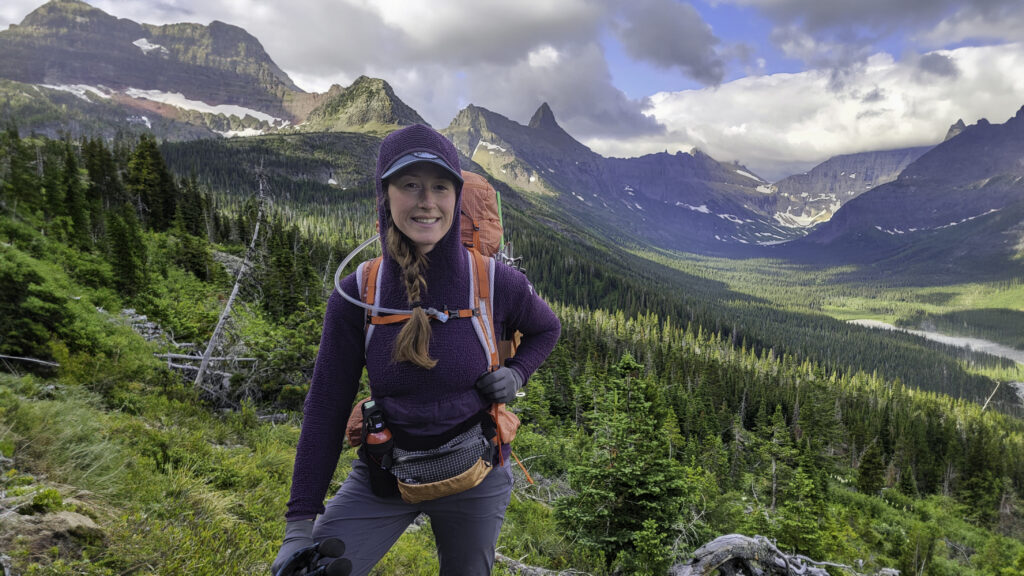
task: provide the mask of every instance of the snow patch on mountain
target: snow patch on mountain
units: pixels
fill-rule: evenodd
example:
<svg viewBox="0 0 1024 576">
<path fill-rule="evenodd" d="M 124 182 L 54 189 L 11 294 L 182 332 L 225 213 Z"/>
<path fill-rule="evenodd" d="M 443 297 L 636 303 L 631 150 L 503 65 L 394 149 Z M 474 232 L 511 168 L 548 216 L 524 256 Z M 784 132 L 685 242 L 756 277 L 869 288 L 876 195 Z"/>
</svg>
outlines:
<svg viewBox="0 0 1024 576">
<path fill-rule="evenodd" d="M 150 120 L 147 116 L 141 115 L 128 116 L 127 121 L 131 124 L 140 124 L 145 125 L 148 129 L 152 129 L 152 124 Z"/>
<path fill-rule="evenodd" d="M 91 93 L 103 99 L 109 99 L 110 97 L 103 88 L 80 84 L 72 85 L 54 85 L 42 84 L 38 86 L 45 88 L 72 93 L 79 98 L 88 102 L 92 101 L 86 93 Z"/>
<path fill-rule="evenodd" d="M 145 55 L 155 50 L 164 55 L 169 55 L 170 53 L 168 49 L 160 45 L 150 43 L 147 38 L 141 38 L 131 43 L 140 48 Z"/>
<path fill-rule="evenodd" d="M 951 222 L 946 225 L 937 227 L 936 229 L 943 229 L 962 224 L 980 217 L 999 211 L 999 209 L 991 209 L 983 213 L 962 219 L 957 222 Z"/>
<path fill-rule="evenodd" d="M 741 175 L 754 180 L 757 181 L 762 182 L 764 181 L 760 178 L 748 172 L 741 170 L 738 169 L 734 171 Z"/>
<path fill-rule="evenodd" d="M 764 246 L 776 245 L 788 241 L 785 237 L 769 232 L 755 232 L 754 235 L 759 238 L 756 242 L 757 245 Z"/>
<path fill-rule="evenodd" d="M 821 212 L 808 215 L 807 213 L 795 214 L 788 212 L 779 212 L 774 214 L 773 218 L 783 226 L 792 227 L 801 227 L 803 228 L 811 226 L 817 223 L 823 214 Z"/>
<path fill-rule="evenodd" d="M 509 151 L 507 149 L 496 144 L 491 143 L 481 140 L 477 143 L 476 147 L 478 150 L 481 146 L 488 150 L 490 154 L 494 154 L 495 151 L 505 152 Z M 476 152 L 474 149 L 474 156 Z"/>
<path fill-rule="evenodd" d="M 710 210 L 707 206 L 703 204 L 699 206 L 694 206 L 681 202 L 676 202 L 676 207 L 682 207 L 690 209 L 690 210 L 706 214 L 711 214 Z"/>
<path fill-rule="evenodd" d="M 930 228 L 911 228 L 906 231 L 896 228 L 889 229 L 875 224 L 874 228 L 881 232 L 891 235 L 901 235 L 907 233 L 911 233 L 919 231 L 940 230 L 950 228 L 998 211 L 1000 209 L 991 209 L 983 213 L 977 215 L 964 218 L 960 220 L 943 225 Z"/>
<path fill-rule="evenodd" d="M 756 187 L 757 192 L 767 194 L 771 194 L 775 192 L 776 188 L 772 186 L 763 184 Z"/>
<path fill-rule="evenodd" d="M 243 118 L 248 115 L 258 120 L 265 121 L 272 124 L 285 124 L 284 120 L 256 110 L 234 105 L 211 105 L 201 101 L 187 99 L 182 93 L 169 93 L 156 90 L 145 90 L 133 88 L 129 88 L 124 92 L 128 96 L 138 99 L 145 99 L 181 108 L 195 111 Z"/>
<path fill-rule="evenodd" d="M 256 136 L 265 134 L 265 131 L 257 128 L 248 128 L 250 129 L 236 130 L 232 130 L 221 132 L 216 132 L 227 138 Z"/>
</svg>

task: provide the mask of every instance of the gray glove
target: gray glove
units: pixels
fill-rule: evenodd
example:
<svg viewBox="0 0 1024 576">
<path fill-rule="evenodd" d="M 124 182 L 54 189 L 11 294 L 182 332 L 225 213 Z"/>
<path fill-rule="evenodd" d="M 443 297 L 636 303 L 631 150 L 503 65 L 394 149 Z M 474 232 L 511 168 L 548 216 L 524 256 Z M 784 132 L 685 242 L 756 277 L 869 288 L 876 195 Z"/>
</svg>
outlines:
<svg viewBox="0 0 1024 576">
<path fill-rule="evenodd" d="M 477 380 L 475 386 L 483 398 L 490 403 L 506 403 L 515 398 L 516 394 L 523 385 L 522 378 L 516 370 L 506 367 L 500 367 L 495 371 L 486 373 Z"/>
<path fill-rule="evenodd" d="M 298 552 L 303 549 L 312 546 L 314 543 L 312 536 L 314 524 L 312 519 L 290 521 L 286 523 L 285 536 L 281 547 L 271 567 L 271 574 L 276 575 L 281 568 Z"/>
</svg>

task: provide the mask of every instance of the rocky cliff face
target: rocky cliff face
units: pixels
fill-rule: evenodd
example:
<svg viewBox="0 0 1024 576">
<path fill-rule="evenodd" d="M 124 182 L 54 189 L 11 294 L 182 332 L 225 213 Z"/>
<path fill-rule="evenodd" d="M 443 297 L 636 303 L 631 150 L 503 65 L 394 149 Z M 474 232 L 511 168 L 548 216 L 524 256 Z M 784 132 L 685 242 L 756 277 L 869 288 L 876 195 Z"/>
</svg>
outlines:
<svg viewBox="0 0 1024 576">
<path fill-rule="evenodd" d="M 545 104 L 539 108 L 526 127 L 476 105 L 465 108 L 444 131 L 462 153 L 484 169 L 489 175 L 523 192 L 539 195 L 593 227 L 628 234 L 665 247 L 727 254 L 748 246 L 779 241 L 793 236 L 791 232 L 775 223 L 758 205 L 766 195 L 763 188 L 767 183 L 740 166 L 722 164 L 703 153 L 654 154 L 636 158 L 604 158 L 574 139 L 559 126 L 550 107 Z"/>
<path fill-rule="evenodd" d="M 170 140 L 261 134 L 295 130 L 300 123 L 302 132 L 346 131 L 381 135 L 401 125 L 426 122 L 399 98 L 385 81 L 361 77 L 348 87 L 334 86 L 325 94 L 303 93 L 273 61 L 257 39 L 239 27 L 215 21 L 208 26 L 186 23 L 157 26 L 116 18 L 79 0 L 51 0 L 27 16 L 22 23 L 0 33 L 0 101 L 7 102 L 0 115 L 16 119 L 21 128 L 52 136 L 64 132 L 75 136 L 147 131 Z"/>
<path fill-rule="evenodd" d="M 962 119 L 958 119 L 958 121 L 951 126 L 948 131 L 943 141 L 949 140 L 954 137 L 958 135 L 966 129 L 966 125 Z"/>
<path fill-rule="evenodd" d="M 281 103 L 285 95 L 299 90 L 267 55 L 259 41 L 240 28 L 219 22 L 206 26 L 187 24 L 153 26 L 116 18 L 79 0 L 52 0 L 24 18 L 21 24 L 0 33 L 0 77 L 29 84 L 102 86 L 112 90 L 141 89 L 184 94 L 186 98 L 212 105 L 231 104 L 252 108 L 275 117 L 291 118 Z"/>
<path fill-rule="evenodd" d="M 831 158 L 806 173 L 787 177 L 773 185 L 775 203 L 772 209 L 776 220 L 782 225 L 799 228 L 812 227 L 829 220 L 841 206 L 872 188 L 895 180 L 901 171 L 931 148 L 930 146 L 904 149 L 843 155 Z"/>
<path fill-rule="evenodd" d="M 959 134 L 936 146 L 905 168 L 896 180 L 873 189 L 844 205 L 833 218 L 796 243 L 796 247 L 813 243 L 837 251 L 877 254 L 881 251 L 897 251 L 920 245 L 940 246 L 944 242 L 959 246 L 950 254 L 959 253 L 961 258 L 978 260 L 989 254 L 1012 254 L 1021 240 L 1012 231 L 1020 229 L 1020 221 L 1014 215 L 1024 213 L 1024 107 L 1004 124 L 994 125 L 985 120 L 964 128 Z M 963 246 L 972 246 L 970 251 L 964 252 Z"/>
</svg>

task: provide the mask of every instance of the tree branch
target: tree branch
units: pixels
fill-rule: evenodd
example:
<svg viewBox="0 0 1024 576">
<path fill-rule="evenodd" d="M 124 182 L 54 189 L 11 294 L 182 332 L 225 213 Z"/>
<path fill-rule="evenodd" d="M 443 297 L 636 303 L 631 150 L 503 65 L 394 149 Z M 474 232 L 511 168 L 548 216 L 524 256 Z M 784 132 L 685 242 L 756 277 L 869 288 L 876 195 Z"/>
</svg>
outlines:
<svg viewBox="0 0 1024 576">
<path fill-rule="evenodd" d="M 4 355 L 0 355 L 0 359 L 7 359 L 23 361 L 31 362 L 54 367 L 58 367 L 61 366 L 57 363 L 32 358 L 11 356 Z"/>
</svg>

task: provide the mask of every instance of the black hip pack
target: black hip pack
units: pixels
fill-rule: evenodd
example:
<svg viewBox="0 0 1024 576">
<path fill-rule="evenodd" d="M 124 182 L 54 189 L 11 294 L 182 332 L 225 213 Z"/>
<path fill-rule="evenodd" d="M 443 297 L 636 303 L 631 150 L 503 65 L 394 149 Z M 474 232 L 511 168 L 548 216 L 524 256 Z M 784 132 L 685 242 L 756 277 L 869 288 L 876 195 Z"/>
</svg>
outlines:
<svg viewBox="0 0 1024 576">
<path fill-rule="evenodd" d="M 427 439 L 418 438 L 404 448 L 396 445 L 393 439 L 381 444 L 361 444 L 359 455 L 369 465 L 371 489 L 375 495 L 385 497 L 398 493 L 407 503 L 417 503 L 463 492 L 480 484 L 492 468 L 497 447 L 492 440 L 495 435 L 494 423 L 488 412 L 482 412 L 445 434 Z M 364 440 L 367 433 L 367 424 L 370 419 L 364 419 Z"/>
</svg>

